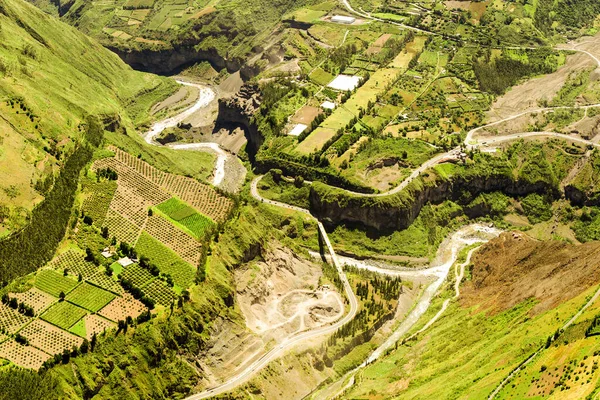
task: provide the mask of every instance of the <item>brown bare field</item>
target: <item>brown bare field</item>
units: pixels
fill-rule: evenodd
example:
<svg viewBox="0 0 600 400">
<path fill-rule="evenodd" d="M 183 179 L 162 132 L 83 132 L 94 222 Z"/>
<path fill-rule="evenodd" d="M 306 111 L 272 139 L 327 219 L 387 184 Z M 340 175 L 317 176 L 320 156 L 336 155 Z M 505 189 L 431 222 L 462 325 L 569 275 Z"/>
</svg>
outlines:
<svg viewBox="0 0 600 400">
<path fill-rule="evenodd" d="M 466 284 L 461 294 L 461 305 L 468 307 L 479 305 L 479 310 L 488 310 L 491 314 L 507 310 L 530 298 L 538 300 L 531 312 L 537 314 L 553 308 L 579 295 L 592 286 L 600 283 L 600 243 L 594 242 L 579 245 L 575 245 L 560 241 L 537 241 L 522 233 L 506 233 L 484 245 L 481 250 L 475 253 L 473 260 L 472 280 Z"/>
<path fill-rule="evenodd" d="M 7 333 L 14 334 L 22 327 L 30 321 L 32 319 L 21 314 L 17 311 L 3 304 L 0 304 L 0 330 Z"/>
<path fill-rule="evenodd" d="M 192 265 L 197 265 L 200 256 L 201 248 L 201 244 L 193 237 L 177 228 L 162 217 L 158 215 L 152 215 L 148 220 L 145 229 L 149 234 L 173 250 L 184 260 Z"/>
<path fill-rule="evenodd" d="M 37 319 L 20 331 L 21 335 L 28 339 L 29 343 L 47 353 L 52 355 L 62 353 L 65 349 L 70 351 L 75 346 L 79 347 L 83 343 L 83 339 L 78 337 L 42 320 Z"/>
<path fill-rule="evenodd" d="M 294 123 L 299 123 L 303 124 L 308 125 L 321 113 L 321 109 L 317 107 L 307 105 L 299 109 L 293 117 L 291 121 Z"/>
<path fill-rule="evenodd" d="M 382 49 L 385 44 L 392 36 L 392 34 L 383 34 L 364 52 L 368 55 L 378 54 Z"/>
<path fill-rule="evenodd" d="M 146 310 L 146 307 L 139 301 L 135 299 L 128 293 L 121 297 L 117 297 L 97 313 L 100 315 L 112 321 L 117 321 L 126 319 L 127 315 L 133 318 L 137 318 L 140 314 Z"/>
<path fill-rule="evenodd" d="M 11 298 L 16 298 L 18 302 L 22 302 L 33 309 L 35 314 L 38 315 L 39 314 L 57 301 L 58 299 L 49 294 L 46 293 L 37 288 L 33 287 L 26 292 L 20 293 L 8 293 Z"/>
<path fill-rule="evenodd" d="M 91 340 L 94 333 L 99 334 L 105 331 L 116 327 L 116 324 L 98 315 L 91 314 L 84 317 L 85 326 L 86 332 L 86 339 Z"/>
<path fill-rule="evenodd" d="M 44 352 L 31 346 L 20 345 L 14 340 L 12 339 L 0 344 L 0 357 L 4 358 L 21 367 L 34 369 L 36 370 L 42 367 L 43 363 L 52 356 Z"/>
</svg>

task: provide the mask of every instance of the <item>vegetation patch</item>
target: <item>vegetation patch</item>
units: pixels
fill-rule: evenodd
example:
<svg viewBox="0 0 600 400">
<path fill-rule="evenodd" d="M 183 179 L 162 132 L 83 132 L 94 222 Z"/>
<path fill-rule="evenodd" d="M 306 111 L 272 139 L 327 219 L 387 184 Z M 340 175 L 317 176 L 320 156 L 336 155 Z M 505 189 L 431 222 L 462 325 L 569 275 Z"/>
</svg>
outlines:
<svg viewBox="0 0 600 400">
<path fill-rule="evenodd" d="M 58 298 L 62 294 L 63 296 L 69 293 L 74 288 L 77 286 L 78 282 L 68 277 L 63 274 L 53 270 L 44 269 L 37 273 L 35 279 L 35 287 L 52 295 Z"/>
<path fill-rule="evenodd" d="M 69 294 L 66 298 L 66 300 L 77 305 L 93 312 L 97 312 L 115 298 L 115 295 L 97 287 L 84 282 L 71 292 Z"/>
<path fill-rule="evenodd" d="M 79 320 L 88 313 L 85 310 L 66 301 L 62 301 L 53 306 L 41 316 L 42 319 L 63 329 L 67 330 Z"/>
</svg>

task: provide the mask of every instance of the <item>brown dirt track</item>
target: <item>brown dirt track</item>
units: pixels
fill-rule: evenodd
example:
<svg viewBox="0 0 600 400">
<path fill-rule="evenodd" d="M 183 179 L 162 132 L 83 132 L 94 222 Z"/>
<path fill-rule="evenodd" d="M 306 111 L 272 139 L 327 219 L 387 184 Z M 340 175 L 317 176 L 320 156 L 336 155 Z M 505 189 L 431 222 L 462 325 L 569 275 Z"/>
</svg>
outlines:
<svg viewBox="0 0 600 400">
<path fill-rule="evenodd" d="M 559 241 L 537 241 L 521 233 L 505 233 L 483 246 L 473 257 L 472 280 L 466 284 L 461 296 L 461 305 L 468 307 L 480 305 L 480 310 L 486 310 L 492 314 L 509 309 L 527 299 L 534 298 L 540 302 L 532 308 L 531 314 L 537 314 L 550 309 L 580 294 L 590 287 L 600 282 L 600 242 L 575 245 Z"/>
</svg>

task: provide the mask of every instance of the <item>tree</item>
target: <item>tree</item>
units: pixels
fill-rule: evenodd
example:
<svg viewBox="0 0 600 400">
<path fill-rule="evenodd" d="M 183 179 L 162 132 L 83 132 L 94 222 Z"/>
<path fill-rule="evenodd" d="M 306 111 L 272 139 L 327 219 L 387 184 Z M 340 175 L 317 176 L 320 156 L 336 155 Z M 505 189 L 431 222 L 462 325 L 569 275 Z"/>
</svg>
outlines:
<svg viewBox="0 0 600 400">
<path fill-rule="evenodd" d="M 91 351 L 94 351 L 95 348 L 97 343 L 97 337 L 96 333 L 94 333 L 91 340 L 90 347 L 91 347 Z"/>
<path fill-rule="evenodd" d="M 90 345 L 88 340 L 84 338 L 84 339 L 80 347 L 80 351 L 82 354 L 86 354 L 89 350 L 89 347 Z"/>
<path fill-rule="evenodd" d="M 64 301 L 65 297 L 65 294 L 62 290 L 59 295 L 59 297 L 60 301 Z"/>
</svg>

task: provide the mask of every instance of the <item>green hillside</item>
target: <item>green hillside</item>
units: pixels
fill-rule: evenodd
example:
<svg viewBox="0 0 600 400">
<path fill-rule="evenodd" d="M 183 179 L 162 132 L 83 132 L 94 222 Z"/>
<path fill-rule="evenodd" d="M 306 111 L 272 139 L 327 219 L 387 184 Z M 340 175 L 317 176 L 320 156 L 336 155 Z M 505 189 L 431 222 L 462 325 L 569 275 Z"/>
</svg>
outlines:
<svg viewBox="0 0 600 400">
<path fill-rule="evenodd" d="M 17 0 L 0 0 L 0 130 L 2 134 L 0 143 L 0 236 L 13 231 L 26 223 L 33 206 L 41 201 L 53 182 L 48 177 L 57 173 L 83 136 L 84 128 L 82 124 L 88 115 L 96 115 L 105 120 L 113 120 L 126 127 L 134 120 L 146 119 L 146 111 L 155 100 L 155 96 L 163 96 L 172 91 L 175 83 L 166 79 L 133 71 L 115 55 L 73 28 L 40 11 L 26 2 Z M 135 108 L 130 107 L 134 98 L 137 102 Z M 150 95 L 142 95 L 158 88 Z"/>
</svg>

